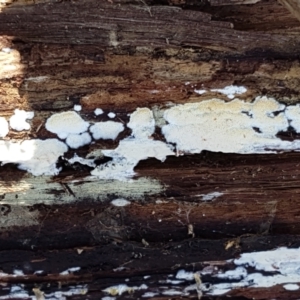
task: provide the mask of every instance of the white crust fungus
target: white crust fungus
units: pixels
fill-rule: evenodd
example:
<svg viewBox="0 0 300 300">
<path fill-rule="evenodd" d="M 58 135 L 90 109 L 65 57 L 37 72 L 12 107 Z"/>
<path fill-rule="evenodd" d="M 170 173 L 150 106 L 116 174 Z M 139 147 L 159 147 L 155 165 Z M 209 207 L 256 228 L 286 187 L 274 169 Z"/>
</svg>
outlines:
<svg viewBox="0 0 300 300">
<path fill-rule="evenodd" d="M 168 155 L 174 155 L 173 151 L 172 151 L 170 146 L 162 142 L 148 139 L 143 140 L 139 140 L 132 138 L 128 138 L 121 141 L 116 149 L 112 150 L 104 150 L 102 151 L 105 156 L 114 158 L 113 160 L 101 165 L 94 169 L 91 173 L 92 175 L 97 176 L 103 179 L 116 179 L 123 180 L 127 178 L 127 177 L 131 177 L 135 174 L 133 170 L 140 160 L 146 159 L 152 157 L 164 161 Z"/>
<path fill-rule="evenodd" d="M 103 110 L 99 108 L 97 108 L 94 110 L 94 114 L 97 116 L 103 114 Z"/>
<path fill-rule="evenodd" d="M 110 112 L 109 114 L 108 112 L 108 117 L 111 118 L 115 118 L 116 116 L 116 114 L 112 112 Z"/>
<path fill-rule="evenodd" d="M 244 93 L 248 90 L 245 87 L 241 86 L 236 86 L 233 85 L 229 86 L 224 87 L 226 88 L 220 89 L 213 89 L 210 91 L 215 92 L 221 93 L 225 95 L 230 99 L 234 99 L 234 98 L 236 94 L 239 95 Z"/>
<path fill-rule="evenodd" d="M 237 282 L 227 283 L 222 283 L 214 284 L 208 294 L 217 295 L 226 293 L 235 288 L 239 288 L 251 286 L 251 288 L 266 288 L 281 284 L 285 284 L 282 286 L 286 289 L 295 290 L 300 287 L 296 284 L 300 282 L 300 248 L 290 249 L 283 247 L 274 250 L 248 253 L 244 253 L 238 258 L 227 262 L 232 262 L 238 266 L 236 269 L 227 271 L 222 274 L 219 273 L 215 276 L 219 278 L 231 280 L 238 280 Z M 255 270 L 248 273 L 246 268 L 251 267 Z M 271 274 L 263 274 L 269 272 Z"/>
<path fill-rule="evenodd" d="M 0 50 L 5 53 L 9 53 L 13 50 L 12 49 L 8 47 L 5 47 Z"/>
<path fill-rule="evenodd" d="M 103 179 L 116 179 L 123 180 L 134 175 L 134 168 L 140 160 L 143 160 L 149 158 L 155 158 L 164 161 L 168 155 L 174 155 L 171 145 L 167 145 L 166 143 L 149 138 L 154 131 L 155 124 L 152 111 L 147 108 L 139 108 L 130 116 L 130 121 L 127 126 L 132 129 L 132 137 L 121 140 L 118 147 L 113 150 L 103 150 L 102 152 L 105 156 L 113 158 L 113 160 L 97 167 L 90 173 L 93 175 Z"/>
<path fill-rule="evenodd" d="M 71 148 L 76 149 L 85 145 L 90 144 L 92 139 L 91 138 L 90 134 L 86 132 L 79 134 L 69 134 L 66 140 L 67 145 Z"/>
<path fill-rule="evenodd" d="M 72 108 L 76 111 L 81 111 L 82 110 L 82 106 L 80 105 L 74 105 L 74 108 Z"/>
<path fill-rule="evenodd" d="M 134 169 L 139 161 L 149 158 L 154 158 L 164 161 L 168 155 L 175 155 L 173 143 L 176 145 L 177 156 L 186 153 L 199 153 L 205 150 L 216 152 L 249 154 L 258 153 L 275 153 L 279 151 L 300 151 L 300 139 L 292 141 L 282 140 L 276 135 L 281 131 L 285 131 L 291 126 L 300 133 L 300 104 L 287 107 L 273 99 L 264 96 L 256 98 L 252 103 L 242 101 L 238 99 L 228 102 L 217 99 L 213 99 L 196 103 L 187 103 L 159 110 L 154 108 L 155 118 L 152 111 L 148 108 L 138 108 L 131 114 L 127 127 L 132 130 L 131 136 L 120 141 L 117 148 L 106 150 L 98 149 L 94 151 L 100 151 L 102 156 L 110 157 L 112 160 L 96 167 L 91 174 L 101 179 L 115 179 L 124 180 L 134 175 Z M 0 160 L 4 163 L 18 163 L 20 168 L 25 169 L 35 175 L 42 174 L 56 175 L 59 171 L 56 167 L 57 158 L 67 151 L 67 145 L 54 139 L 44 141 L 36 140 L 29 140 L 17 143 L 0 141 Z M 91 134 L 94 139 L 108 139 L 115 140 L 124 129 L 124 125 L 118 122 L 111 121 L 94 123 L 90 128 L 91 135 L 87 132 L 90 124 L 82 119 L 80 115 L 73 110 L 52 115 L 45 124 L 47 130 L 58 135 L 62 139 L 66 139 L 66 144 L 71 148 L 76 149 L 92 142 Z M 31 127 L 25 120 L 33 117 L 33 112 L 27 112 L 16 109 L 14 114 L 10 119 L 10 126 L 17 130 L 27 130 Z M 232 86 L 219 90 L 213 90 L 225 94 L 230 98 L 236 94 L 241 94 L 247 90 L 243 87 Z M 155 125 L 161 125 L 166 142 L 155 140 L 151 137 L 155 130 Z M 6 136 L 8 132 L 7 120 L 0 116 L 0 138 Z M 206 195 L 200 195 L 203 201 L 209 201 L 221 195 L 221 193 L 216 192 Z M 82 158 L 75 161 L 95 167 L 95 162 Z M 93 112 L 97 115 L 104 112 L 98 108 Z M 115 117 L 115 113 L 109 113 L 109 117 Z"/>
<path fill-rule="evenodd" d="M 91 134 L 92 132 L 93 137 L 95 140 L 102 139 L 110 139 L 115 140 L 121 131 L 122 132 L 124 129 L 123 123 L 111 121 L 106 121 L 108 122 L 98 122 L 91 126 L 90 129 Z"/>
<path fill-rule="evenodd" d="M 120 207 L 126 206 L 130 204 L 130 201 L 127 200 L 123 198 L 117 198 L 119 199 L 115 199 L 111 201 L 111 204 L 115 206 Z"/>
<path fill-rule="evenodd" d="M 299 104 L 292 106 L 288 106 L 285 111 L 285 113 L 286 117 L 290 120 L 291 124 L 291 125 L 296 131 L 298 134 L 300 131 L 300 105 Z"/>
<path fill-rule="evenodd" d="M 194 273 L 192 272 L 188 272 L 182 269 L 178 271 L 176 275 L 176 279 L 181 279 L 185 280 L 190 281 L 194 280 Z"/>
<path fill-rule="evenodd" d="M 207 92 L 206 91 L 206 90 L 195 89 L 194 92 L 201 95 Z"/>
<path fill-rule="evenodd" d="M 26 123 L 26 119 L 32 119 L 34 116 L 34 112 L 27 112 L 23 110 L 15 109 L 14 111 L 14 115 L 10 117 L 9 121 L 10 125 L 11 128 L 17 131 L 28 130 L 30 129 L 30 125 L 27 121 Z"/>
<path fill-rule="evenodd" d="M 0 138 L 1 138 L 5 137 L 8 133 L 9 132 L 9 128 L 8 123 L 4 117 L 0 117 Z"/>
<path fill-rule="evenodd" d="M 202 201 L 211 201 L 223 195 L 223 193 L 217 192 L 212 192 L 210 193 L 201 195 L 202 197 Z"/>
<path fill-rule="evenodd" d="M 289 123 L 285 116 L 284 111 L 285 106 L 270 98 L 262 97 L 257 97 L 253 103 L 248 103 L 238 100 L 234 100 L 227 103 L 218 99 L 214 99 L 197 103 L 191 103 L 175 106 L 165 111 L 164 118 L 169 124 L 163 126 L 162 131 L 167 141 L 171 143 L 175 143 L 178 151 L 190 153 L 199 153 L 203 150 L 228 153 L 269 153 L 281 149 L 294 149 L 300 146 L 299 141 L 291 142 L 283 141 L 276 137 L 277 132 L 287 130 Z"/>
<path fill-rule="evenodd" d="M 136 137 L 137 138 L 147 138 L 151 136 L 154 132 L 155 128 L 155 122 L 154 118 L 153 113 L 149 108 L 137 108 L 136 111 L 135 111 L 131 114 L 129 123 L 127 125 L 132 131 L 132 135 Z"/>
<path fill-rule="evenodd" d="M 284 289 L 286 290 L 295 291 L 293 290 L 298 290 L 299 289 L 299 285 L 297 284 L 287 284 L 283 285 Z"/>
<path fill-rule="evenodd" d="M 56 139 L 51 139 L 43 140 L 33 139 L 31 140 L 26 140 L 22 142 L 0 141 L 0 161 L 2 161 L 2 165 L 9 163 L 16 163 L 20 169 L 25 170 L 31 173 L 36 176 L 43 175 L 57 175 L 61 169 L 56 168 L 56 164 L 58 157 L 63 155 L 69 148 L 63 143 Z"/>
<path fill-rule="evenodd" d="M 58 135 L 58 137 L 62 139 L 66 139 L 67 138 L 69 134 L 79 134 L 84 132 L 87 131 L 88 127 L 89 127 L 89 123 L 83 120 L 76 112 L 72 111 L 68 111 L 66 112 L 58 113 L 53 115 L 49 118 L 48 118 L 46 123 L 45 126 L 47 130 Z"/>
</svg>

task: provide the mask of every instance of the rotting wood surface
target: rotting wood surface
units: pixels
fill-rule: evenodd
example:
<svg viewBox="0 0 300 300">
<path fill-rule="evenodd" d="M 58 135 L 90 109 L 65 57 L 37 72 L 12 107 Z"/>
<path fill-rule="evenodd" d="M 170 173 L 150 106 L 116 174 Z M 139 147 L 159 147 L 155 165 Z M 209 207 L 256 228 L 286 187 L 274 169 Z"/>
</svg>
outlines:
<svg viewBox="0 0 300 300">
<path fill-rule="evenodd" d="M 175 288 L 167 279 L 175 277 L 179 269 L 194 272 L 200 271 L 207 267 L 217 267 L 220 272 L 233 268 L 227 260 L 239 257 L 240 253 L 269 250 L 279 247 L 299 247 L 299 170 L 300 157 L 298 153 L 281 153 L 269 155 L 247 155 L 204 152 L 200 154 L 170 157 L 163 163 L 153 159 L 142 161 L 135 167 L 136 176 L 131 183 L 113 182 L 98 182 L 88 177 L 90 168 L 79 165 L 71 166 L 60 160 L 62 172 L 56 177 L 34 177 L 12 165 L 0 167 L 1 222 L 0 227 L 0 265 L 4 275 L 0 277 L 2 288 L 0 298 L 8 295 L 11 287 L 20 286 L 33 297 L 32 288 L 38 288 L 46 294 L 63 291 L 68 299 L 99 299 L 110 295 L 101 290 L 120 284 L 135 286 L 147 285 L 152 293 L 164 287 Z M 81 115 L 90 120 L 94 119 L 93 110 L 99 106 L 107 113 L 112 110 L 125 125 L 128 121 L 128 115 L 138 107 L 166 106 L 170 103 L 198 102 L 215 97 L 228 101 L 224 95 L 212 91 L 199 96 L 194 90 L 220 88 L 233 84 L 247 86 L 247 92 L 238 98 L 248 102 L 261 95 L 273 97 L 288 105 L 299 102 L 299 21 L 276 1 L 262 1 L 247 6 L 240 1 L 215 1 L 211 2 L 181 1 L 157 2 L 39 1 L 35 3 L 18 1 L 4 5 L 0 14 L 0 46 L 12 49 L 10 53 L 0 52 L 0 116 L 9 117 L 15 108 L 35 111 L 31 132 L 10 132 L 6 138 L 14 140 L 55 137 L 43 127 L 47 118 L 53 113 L 67 110 L 79 103 L 82 107 Z M 280 285 L 269 288 L 248 288 L 235 289 L 225 295 L 212 297 L 204 292 L 203 299 L 215 298 L 224 300 L 228 295 L 235 299 L 298 299 L 300 291 L 287 291 Z M 66 154 L 71 158 L 75 152 L 82 156 L 98 148 L 108 149 L 116 147 L 121 139 L 131 132 L 128 128 L 116 141 L 99 141 Z M 160 293 L 151 299 L 198 299 L 197 288 L 188 295 L 171 295 Z M 123 292 L 117 299 L 139 299 L 147 291 L 141 290 Z M 124 207 L 114 207 L 110 202 L 116 198 L 125 198 L 132 203 Z M 300 137 L 291 130 L 280 134 L 284 140 L 294 140 Z M 202 281 L 214 283 L 219 280 L 211 274 L 203 276 Z M 195 280 L 179 283 L 177 292 L 183 290 Z M 205 201 L 204 196 L 217 191 L 220 196 Z M 61 274 L 65 270 L 77 267 L 81 269 Z M 97 120 L 106 121 L 109 117 L 102 115 Z M 66 294 L 73 288 L 78 290 L 71 295 Z M 163 139 L 157 130 L 155 138 Z"/>
</svg>

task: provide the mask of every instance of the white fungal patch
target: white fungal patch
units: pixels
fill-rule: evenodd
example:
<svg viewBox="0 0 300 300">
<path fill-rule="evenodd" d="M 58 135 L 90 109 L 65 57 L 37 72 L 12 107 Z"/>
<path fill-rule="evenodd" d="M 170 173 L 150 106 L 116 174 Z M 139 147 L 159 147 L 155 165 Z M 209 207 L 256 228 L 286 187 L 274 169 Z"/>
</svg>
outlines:
<svg viewBox="0 0 300 300">
<path fill-rule="evenodd" d="M 109 114 L 108 112 L 108 117 L 111 118 L 115 118 L 116 116 L 116 114 L 112 112 L 110 112 Z"/>
<path fill-rule="evenodd" d="M 66 112 L 58 113 L 53 115 L 49 118 L 48 118 L 46 123 L 45 126 L 47 130 L 58 135 L 58 137 L 62 139 L 66 139 L 70 134 L 79 134 L 84 132 L 87 131 L 88 127 L 89 127 L 89 123 L 83 120 L 76 112 L 72 111 L 68 111 Z"/>
<path fill-rule="evenodd" d="M 222 89 L 214 89 L 210 90 L 213 92 L 217 92 L 225 95 L 230 99 L 232 99 L 236 96 L 234 95 L 239 95 L 244 93 L 248 90 L 244 87 L 242 86 L 238 86 L 230 85 L 232 86 L 228 86 Z"/>
<path fill-rule="evenodd" d="M 171 146 L 167 145 L 163 142 L 149 139 L 141 140 L 130 138 L 120 141 L 119 145 L 116 149 L 112 150 L 104 150 L 102 151 L 105 156 L 115 158 L 121 159 L 121 160 L 125 158 L 128 164 L 135 164 L 140 161 L 149 158 L 155 158 L 159 160 L 164 161 L 168 155 L 174 155 L 173 151 L 171 151 Z"/>
<path fill-rule="evenodd" d="M 28 119 L 32 119 L 34 116 L 34 112 L 27 112 L 23 110 L 15 109 L 14 111 L 14 115 L 10 117 L 9 121 L 10 125 L 11 128 L 17 131 L 28 130 L 30 129 L 30 124 L 27 122 L 25 121 Z"/>
<path fill-rule="evenodd" d="M 198 89 L 200 90 L 196 89 L 195 88 L 194 92 L 201 95 L 207 92 L 206 90 L 202 90 Z"/>
<path fill-rule="evenodd" d="M 194 280 L 194 273 L 192 272 L 188 272 L 182 269 L 183 270 L 179 270 L 176 275 L 176 279 L 180 279 L 187 280 L 189 281 Z"/>
<path fill-rule="evenodd" d="M 5 47 L 0 50 L 5 53 L 9 53 L 13 50 L 12 49 L 8 47 Z"/>
<path fill-rule="evenodd" d="M 147 138 L 151 136 L 154 132 L 155 128 L 155 122 L 154 118 L 153 113 L 150 109 L 146 108 L 137 108 L 136 111 L 131 114 L 129 123 L 127 125 L 132 131 L 133 136 L 137 138 Z"/>
<path fill-rule="evenodd" d="M 103 110 L 99 108 L 97 108 L 94 110 L 94 114 L 97 116 L 103 114 Z"/>
<path fill-rule="evenodd" d="M 11 287 L 8 295 L 4 295 L 0 296 L 0 298 L 1 300 L 10 299 L 31 299 L 33 300 L 33 297 L 30 297 L 28 293 L 28 292 L 23 289 L 23 286 L 16 285 L 12 285 Z"/>
<path fill-rule="evenodd" d="M 108 122 L 98 122 L 93 125 L 90 127 L 90 131 L 92 134 L 94 139 L 98 140 L 99 139 L 110 139 L 115 140 L 121 131 L 122 132 L 124 129 L 123 123 L 111 121 L 106 121 Z"/>
<path fill-rule="evenodd" d="M 131 114 L 130 122 L 126 125 L 132 129 L 132 137 L 126 138 L 120 141 L 118 147 L 113 150 L 103 150 L 102 153 L 107 157 L 113 158 L 113 160 L 105 164 L 99 166 L 92 171 L 91 174 L 102 179 L 114 179 L 123 180 L 134 175 L 134 168 L 138 163 L 140 161 L 149 158 L 155 158 L 164 161 L 168 155 L 174 155 L 171 145 L 167 145 L 166 143 L 149 138 L 154 131 L 155 123 L 152 112 L 148 108 L 138 109 Z"/>
<path fill-rule="evenodd" d="M 223 193 L 217 192 L 213 192 L 208 194 L 202 195 L 202 201 L 211 201 L 223 195 Z"/>
<path fill-rule="evenodd" d="M 235 270 L 231 270 L 227 271 L 226 272 L 222 274 L 218 274 L 218 278 L 226 278 L 232 280 L 239 280 L 245 278 L 247 275 L 247 270 L 243 267 L 237 267 Z"/>
<path fill-rule="evenodd" d="M 162 292 L 163 295 L 172 296 L 180 295 L 184 294 L 180 291 L 179 291 L 172 289 L 168 289 L 170 290 L 166 290 Z"/>
<path fill-rule="evenodd" d="M 182 283 L 185 281 L 179 280 L 172 280 L 168 279 L 167 278 L 166 283 L 170 283 L 174 285 L 177 285 Z"/>
<path fill-rule="evenodd" d="M 43 293 L 43 292 L 39 290 L 42 296 L 44 294 L 45 297 L 39 299 L 36 295 L 29 295 L 29 293 L 28 292 L 24 290 L 24 286 L 25 285 L 22 284 L 18 285 L 12 285 L 10 289 L 8 289 L 7 294 L 3 295 L 5 292 L 6 288 L 2 288 L 2 294 L 0 297 L 1 300 L 12 299 L 22 299 L 41 300 L 45 298 L 46 299 L 57 300 L 66 300 L 70 298 L 69 297 L 76 295 L 85 295 L 88 291 L 86 285 L 81 285 L 71 286 L 70 285 L 69 290 L 60 290 L 50 293 Z"/>
<path fill-rule="evenodd" d="M 90 134 L 86 132 L 79 134 L 69 134 L 66 140 L 67 145 L 71 148 L 76 149 L 85 145 L 90 144 L 92 140 Z"/>
<path fill-rule="evenodd" d="M 170 146 L 162 142 L 148 139 L 140 139 L 128 138 L 121 141 L 116 149 L 112 150 L 104 150 L 102 151 L 105 156 L 114 158 L 113 160 L 99 166 L 92 171 L 91 174 L 98 177 L 102 179 L 114 179 L 123 180 L 134 175 L 134 168 L 140 160 L 143 160 L 149 158 L 155 158 L 164 161 L 168 155 L 172 155 L 174 154 Z"/>
<path fill-rule="evenodd" d="M 235 288 L 247 287 L 256 288 L 267 288 L 281 284 L 291 288 L 296 288 L 296 283 L 300 283 L 300 248 L 294 249 L 290 249 L 283 247 L 275 250 L 241 254 L 240 258 L 228 262 L 232 262 L 238 266 L 236 269 L 228 271 L 222 274 L 215 275 L 216 277 L 231 280 L 240 280 L 232 283 L 226 283 L 214 284 L 208 294 L 218 295 L 223 294 Z M 251 271 L 249 274 L 245 268 L 252 267 L 256 272 Z"/>
<path fill-rule="evenodd" d="M 25 170 L 31 173 L 36 176 L 43 175 L 57 175 L 61 169 L 56 168 L 56 163 L 59 156 L 61 156 L 68 150 L 67 146 L 63 143 L 56 139 L 51 139 L 43 140 L 33 139 L 31 140 L 26 140 L 22 142 L 0 141 L 0 160 L 2 164 L 12 163 L 16 163 L 20 169 Z"/>
<path fill-rule="evenodd" d="M 44 271 L 42 270 L 38 270 L 33 273 L 39 275 L 44 273 Z"/>
<path fill-rule="evenodd" d="M 275 250 L 241 254 L 240 258 L 234 260 L 235 265 L 244 265 L 246 264 L 253 267 L 257 270 L 262 270 L 266 272 L 279 272 L 287 275 L 292 273 L 294 274 L 298 274 L 300 279 L 300 248 L 290 249 L 282 247 Z"/>
<path fill-rule="evenodd" d="M 160 109 L 154 107 L 153 111 L 148 108 L 137 108 L 130 116 L 130 120 L 127 125 L 132 131 L 132 135 L 120 141 L 117 148 L 108 150 L 96 149 L 101 152 L 101 157 L 109 157 L 113 160 L 96 167 L 91 173 L 99 179 L 109 179 L 126 180 L 135 175 L 134 168 L 142 160 L 149 158 L 155 158 L 164 161 L 168 155 L 175 155 L 172 144 L 176 145 L 177 156 L 186 153 L 199 153 L 204 150 L 216 152 L 249 154 L 256 153 L 275 153 L 279 151 L 300 151 L 300 140 L 284 141 L 277 137 L 278 132 L 285 131 L 291 126 L 300 133 L 300 104 L 287 107 L 271 98 L 263 97 L 257 97 L 253 103 L 245 102 L 237 99 L 227 102 L 217 99 L 174 106 L 170 108 Z M 6 142 L 0 141 L 0 161 L 18 163 L 20 167 L 34 174 L 56 174 L 60 171 L 55 167 L 58 157 L 68 150 L 65 144 L 57 144 L 53 147 L 49 147 L 35 155 L 35 148 L 39 148 L 40 142 L 28 140 L 21 143 Z M 91 136 L 87 131 L 90 124 L 82 119 L 80 115 L 74 111 L 53 114 L 46 122 L 46 129 L 56 134 L 62 139 L 66 139 L 66 144 L 71 148 L 77 149 L 92 142 Z M 106 122 L 98 122 L 91 126 L 90 131 L 94 139 L 116 139 L 124 129 L 124 125 L 118 122 L 108 121 Z M 30 125 L 25 120 L 33 116 L 33 112 L 28 112 L 16 110 L 15 115 L 11 117 L 11 126 L 17 130 L 29 129 Z M 167 143 L 152 138 L 156 125 L 161 127 Z M 8 132 L 7 122 L 4 118 L 0 118 L 0 138 L 6 136 Z M 201 196 L 203 201 L 210 201 L 222 195 L 217 192 Z M 69 160 L 76 162 L 95 166 L 95 159 L 87 162 L 85 158 Z M 228 87 L 224 90 L 236 93 L 244 92 L 243 87 Z M 49 157 L 37 167 L 38 156 Z M 100 108 L 95 110 L 95 114 L 104 113 Z M 61 148 L 58 152 L 56 147 Z"/>
<path fill-rule="evenodd" d="M 111 204 L 118 207 L 121 207 L 125 206 L 130 205 L 130 201 L 127 200 L 122 198 L 117 198 L 119 199 L 113 199 L 115 200 L 111 201 Z"/>
<path fill-rule="evenodd" d="M 142 297 L 145 298 L 151 298 L 156 296 L 160 294 L 152 292 L 151 292 L 147 292 L 143 294 Z"/>
<path fill-rule="evenodd" d="M 299 289 L 299 285 L 297 284 L 286 284 L 282 286 L 284 287 L 283 288 L 287 290 L 294 291 Z"/>
<path fill-rule="evenodd" d="M 82 110 L 82 106 L 80 105 L 74 105 L 74 108 L 73 109 L 78 112 Z"/>
<path fill-rule="evenodd" d="M 284 113 L 285 106 L 277 102 L 273 99 L 264 97 L 259 97 L 252 103 L 246 103 L 239 100 L 235 100 L 227 103 L 218 99 L 214 99 L 197 103 L 191 103 L 175 106 L 165 111 L 164 117 L 169 124 L 162 127 L 162 131 L 167 141 L 171 143 L 175 143 L 178 151 L 190 153 L 199 153 L 204 150 L 228 153 L 271 153 L 280 150 L 295 150 L 300 148 L 300 142 L 296 140 L 292 142 L 282 140 L 276 137 L 277 132 L 287 130 L 289 123 Z"/>
<path fill-rule="evenodd" d="M 8 133 L 9 132 L 9 128 L 8 123 L 4 117 L 0 117 L 0 138 L 1 138 L 5 137 Z"/>
<path fill-rule="evenodd" d="M 289 106 L 286 108 L 285 113 L 286 117 L 290 120 L 291 124 L 291 125 L 296 131 L 298 134 L 300 131 L 300 106 L 298 103 L 297 105 Z"/>
<path fill-rule="evenodd" d="M 75 272 L 77 272 L 82 268 L 78 267 L 74 267 L 70 268 L 60 273 L 60 275 L 67 275 L 71 274 Z"/>
<path fill-rule="evenodd" d="M 24 274 L 24 272 L 22 270 L 16 269 L 14 271 L 13 269 L 13 274 L 17 276 L 23 276 Z"/>
<path fill-rule="evenodd" d="M 78 285 L 74 286 L 70 286 L 69 290 L 65 290 L 63 291 L 59 290 L 52 293 L 46 294 L 45 292 L 45 297 L 46 299 L 59 300 L 66 300 L 75 295 L 86 295 L 88 291 L 87 286 L 85 285 Z M 36 300 L 36 297 L 33 297 L 30 299 L 35 300 Z"/>
</svg>

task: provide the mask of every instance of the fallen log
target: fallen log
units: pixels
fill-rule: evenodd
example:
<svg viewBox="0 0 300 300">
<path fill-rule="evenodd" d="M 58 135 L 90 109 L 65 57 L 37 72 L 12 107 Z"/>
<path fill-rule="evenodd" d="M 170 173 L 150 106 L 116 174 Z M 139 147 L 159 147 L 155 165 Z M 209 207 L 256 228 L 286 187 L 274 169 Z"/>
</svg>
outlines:
<svg viewBox="0 0 300 300">
<path fill-rule="evenodd" d="M 235 299 L 299 299 L 299 294 L 299 173 L 299 59 L 299 21 L 285 8 L 276 1 L 224 1 L 196 2 L 191 0 L 173 1 L 58 1 L 3 1 L 0 5 L 0 177 L 0 299 L 224 299 L 228 297 Z"/>
</svg>

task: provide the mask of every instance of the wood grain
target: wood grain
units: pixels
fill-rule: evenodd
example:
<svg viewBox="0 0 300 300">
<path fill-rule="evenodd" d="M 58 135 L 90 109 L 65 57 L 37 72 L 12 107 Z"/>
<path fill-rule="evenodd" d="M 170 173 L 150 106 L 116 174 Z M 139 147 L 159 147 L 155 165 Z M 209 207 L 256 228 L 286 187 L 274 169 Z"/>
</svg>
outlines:
<svg viewBox="0 0 300 300">
<path fill-rule="evenodd" d="M 137 285 L 147 284 L 151 292 L 164 287 L 173 287 L 167 281 L 169 275 L 175 276 L 178 270 L 199 271 L 208 266 L 217 267 L 222 272 L 234 267 L 227 259 L 238 258 L 241 253 L 268 250 L 280 247 L 300 247 L 299 205 L 300 181 L 299 172 L 300 154 L 296 152 L 267 155 L 244 155 L 204 152 L 200 154 L 169 158 L 163 163 L 153 159 L 142 160 L 135 168 L 136 175 L 131 182 L 96 181 L 89 178 L 90 168 L 78 165 L 71 166 L 61 159 L 58 165 L 63 169 L 57 177 L 32 177 L 11 164 L 0 167 L 0 234 L 1 296 L 10 295 L 11 288 L 21 284 L 29 296 L 35 297 L 32 288 L 37 288 L 46 293 L 67 292 L 74 286 L 81 286 L 82 294 L 67 296 L 67 299 L 100 299 L 107 295 L 102 290 L 109 286 L 119 284 Z M 263 1 L 246 5 L 244 1 L 141 1 L 40 1 L 1 1 L 0 26 L 0 49 L 10 48 L 9 54 L 0 50 L 0 115 L 8 118 L 16 107 L 35 111 L 31 132 L 10 132 L 6 139 L 18 141 L 33 138 L 47 139 L 54 136 L 44 128 L 45 121 L 51 114 L 71 109 L 76 104 L 81 104 L 84 120 L 95 120 L 93 110 L 99 106 L 106 112 L 96 120 L 105 121 L 110 110 L 116 112 L 120 122 L 127 123 L 131 112 L 138 107 L 163 107 L 169 104 L 197 102 L 216 97 L 228 101 L 226 97 L 208 90 L 234 84 L 246 86 L 248 90 L 240 99 L 250 102 L 257 96 L 266 95 L 286 104 L 298 104 L 300 91 L 299 72 L 300 29 L 298 20 L 275 0 Z M 280 284 L 271 288 L 259 289 L 251 288 L 237 289 L 213 299 L 271 299 L 299 299 L 299 291 L 287 292 Z M 115 141 L 102 141 L 80 148 L 76 153 L 83 156 L 96 148 L 107 149 L 116 147 L 121 139 L 131 134 L 129 128 Z M 277 135 L 284 140 L 299 140 L 299 135 L 290 129 Z M 126 198 L 131 204 L 124 207 L 112 206 L 111 201 L 119 197 Z M 124 293 L 116 299 L 141 299 L 143 291 L 137 291 L 133 295 Z M 203 197 L 212 192 L 220 192 L 220 196 L 210 201 L 204 201 Z M 159 295 L 151 299 L 179 299 L 175 296 Z M 200 96 L 194 90 L 205 88 L 210 92 Z M 59 273 L 80 266 L 79 270 L 65 275 Z M 199 299 L 195 292 L 180 299 Z M 183 282 L 178 287 L 183 290 L 192 282 Z M 215 282 L 215 277 L 208 275 L 203 280 Z M 162 140 L 163 136 L 156 129 L 155 138 Z M 75 151 L 71 150 L 65 156 L 72 157 Z M 20 269 L 25 275 L 13 274 Z M 214 298 L 205 293 L 203 299 Z M 234 246 L 225 248 L 232 241 Z"/>
<path fill-rule="evenodd" d="M 284 7 L 288 9 L 291 14 L 294 15 L 300 22 L 300 2 L 297 0 L 279 0 L 279 1 Z"/>
</svg>

